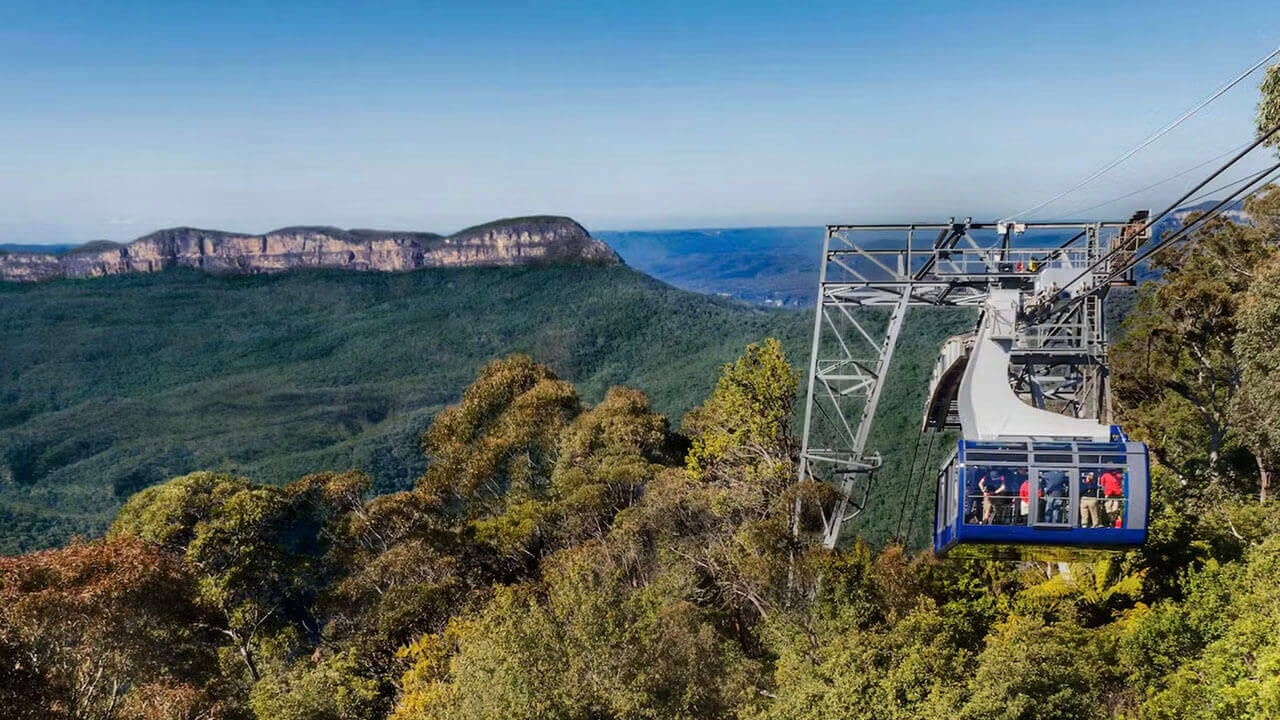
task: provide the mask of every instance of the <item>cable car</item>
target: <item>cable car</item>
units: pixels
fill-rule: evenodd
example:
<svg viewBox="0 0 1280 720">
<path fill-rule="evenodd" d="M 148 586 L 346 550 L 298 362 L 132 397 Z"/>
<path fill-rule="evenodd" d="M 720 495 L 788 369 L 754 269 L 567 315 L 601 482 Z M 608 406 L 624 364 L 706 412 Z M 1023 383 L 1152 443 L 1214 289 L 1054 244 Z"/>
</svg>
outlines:
<svg viewBox="0 0 1280 720">
<path fill-rule="evenodd" d="M 836 507 L 822 513 L 824 547 L 834 548 L 841 540 L 841 526 L 867 508 L 875 475 L 886 459 L 866 446 L 907 313 L 918 308 L 977 308 L 977 327 L 943 341 L 930 383 L 920 433 L 960 431 L 953 453 L 921 486 L 937 482 L 932 546 L 939 555 L 1009 556 L 1061 559 L 1140 546 L 1146 539 L 1150 481 L 1147 448 L 1110 423 L 1105 298 L 1112 283 L 1132 281 L 1136 251 L 1151 238 L 1150 212 L 1139 211 L 1129 222 L 962 222 L 826 226 L 798 476 L 838 484 Z M 899 518 L 909 518 L 904 539 L 910 543 L 919 487 L 903 496 Z M 915 483 L 919 439 L 904 472 Z M 922 245 L 919 233 L 937 231 L 936 240 Z M 924 455 L 930 463 L 936 435 Z"/>
<path fill-rule="evenodd" d="M 1148 455 L 1144 443 L 1130 442 L 1113 426 L 1115 441 L 960 441 L 937 475 L 937 502 L 934 531 L 934 551 L 942 556 L 960 544 L 1074 547 L 1078 548 L 1119 549 L 1141 546 L 1146 539 L 1149 490 Z"/>
<path fill-rule="evenodd" d="M 1094 418 L 1065 415 L 1027 403 L 1014 392 L 1009 380 L 1010 357 L 1018 340 L 1019 293 L 1015 290 L 992 289 L 977 331 L 960 343 L 947 343 L 935 369 L 929 408 L 954 405 L 962 433 L 956 449 L 938 471 L 933 550 L 942 556 L 959 547 L 1000 545 L 1021 547 L 1118 549 L 1141 546 L 1146 538 L 1149 486 L 1148 451 L 1143 443 L 1130 441 L 1118 426 L 1103 424 Z"/>
</svg>

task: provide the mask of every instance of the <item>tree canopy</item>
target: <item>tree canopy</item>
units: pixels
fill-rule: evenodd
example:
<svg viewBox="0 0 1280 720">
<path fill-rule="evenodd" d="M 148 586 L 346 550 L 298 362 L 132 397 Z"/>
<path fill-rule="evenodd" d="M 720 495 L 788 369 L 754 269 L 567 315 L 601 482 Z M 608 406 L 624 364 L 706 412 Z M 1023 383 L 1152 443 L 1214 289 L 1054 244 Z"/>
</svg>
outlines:
<svg viewBox="0 0 1280 720">
<path fill-rule="evenodd" d="M 1256 281 L 1271 266 L 1280 233 L 1280 193 L 1269 187 L 1246 201 L 1247 223 L 1216 218 L 1153 258 L 1153 268 L 1161 272 L 1161 280 L 1148 283 L 1140 290 L 1137 307 L 1126 321 L 1126 335 L 1112 353 L 1115 395 L 1121 404 L 1119 415 L 1123 425 L 1145 441 L 1160 460 L 1187 481 L 1209 487 L 1255 480 L 1262 486 L 1276 470 L 1277 459 L 1266 436 L 1255 431 L 1258 407 L 1259 355 L 1259 293 L 1265 288 Z M 1241 344 L 1242 322 L 1254 329 Z M 1246 367 L 1253 368 L 1245 383 Z"/>
<path fill-rule="evenodd" d="M 197 472 L 139 492 L 122 508 L 106 539 L 0 561 L 0 703 L 32 718 L 285 718 L 291 720 L 474 718 L 1042 718 L 1266 718 L 1276 713 L 1277 642 L 1280 511 L 1249 496 L 1259 463 L 1209 458 L 1210 418 L 1225 424 L 1220 453 L 1254 453 L 1271 441 L 1271 386 L 1272 357 L 1280 278 L 1255 222 L 1249 228 L 1219 228 L 1170 258 L 1164 284 L 1144 291 L 1154 298 L 1179 297 L 1209 312 L 1197 317 L 1152 299 L 1133 316 L 1119 366 L 1122 407 L 1170 462 L 1157 468 L 1150 542 L 1140 551 L 1092 563 L 943 562 L 900 546 L 820 549 L 820 521 L 796 511 L 830 498 L 797 480 L 793 417 L 797 377 L 777 342 L 764 341 L 724 368 L 710 396 L 673 429 L 638 390 L 613 387 L 592 407 L 546 368 L 521 355 L 495 361 L 422 436 L 429 469 L 414 490 L 376 496 L 363 472 L 319 473 L 276 487 L 226 473 Z M 1206 385 L 1194 369 L 1201 348 L 1242 376 L 1216 417 L 1196 408 Z M 1146 366 L 1135 349 L 1157 345 L 1180 356 Z M 1231 265 L 1247 260 L 1227 279 L 1213 279 L 1205 264 Z M 1270 194 L 1251 204 L 1263 219 Z"/>
<path fill-rule="evenodd" d="M 1280 63 L 1268 67 L 1260 88 L 1261 98 L 1259 102 L 1256 119 L 1256 123 L 1259 134 L 1264 134 L 1280 124 Z M 1280 151 L 1280 133 L 1267 140 L 1266 144 Z"/>
</svg>

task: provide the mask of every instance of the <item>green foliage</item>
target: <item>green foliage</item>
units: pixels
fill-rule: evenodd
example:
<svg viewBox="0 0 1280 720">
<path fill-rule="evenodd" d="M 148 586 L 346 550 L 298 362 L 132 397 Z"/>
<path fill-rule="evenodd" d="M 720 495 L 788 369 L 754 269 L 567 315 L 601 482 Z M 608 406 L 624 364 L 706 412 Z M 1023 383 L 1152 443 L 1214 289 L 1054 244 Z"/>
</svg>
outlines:
<svg viewBox="0 0 1280 720">
<path fill-rule="evenodd" d="M 1262 475 L 1261 495 L 1265 500 L 1273 474 L 1280 470 L 1280 366 L 1275 348 L 1280 347 L 1280 263 L 1273 260 L 1262 267 L 1251 285 L 1240 312 L 1240 330 L 1237 348 L 1242 367 L 1242 387 L 1232 409 L 1234 419 L 1258 459 Z M 1271 204 L 1280 205 L 1280 192 L 1271 192 L 1266 199 Z M 1271 216 L 1273 220 L 1280 219 L 1280 211 Z"/>
<path fill-rule="evenodd" d="M 467 540 L 466 530 L 452 525 L 441 516 L 436 505 L 416 492 L 406 492 L 374 498 L 349 514 L 334 532 L 325 562 L 330 578 L 313 606 L 322 628 L 322 640 L 326 647 L 350 650 L 363 678 L 379 679 L 380 702 L 389 703 L 393 673 L 399 668 L 395 651 L 423 634 L 442 630 L 453 615 L 498 579 L 504 579 L 491 551 Z"/>
<path fill-rule="evenodd" d="M 1280 63 L 1268 68 L 1263 81 L 1260 86 L 1261 98 L 1259 102 L 1256 120 L 1256 125 L 1260 136 L 1280 124 Z M 1280 148 L 1280 133 L 1270 138 L 1266 144 L 1274 148 Z"/>
<path fill-rule="evenodd" d="M 1224 567 L 1210 560 L 1205 566 L 1184 576 L 1182 585 L 1187 597 L 1182 603 L 1161 603 L 1138 612 L 1128 622 L 1120 650 L 1121 656 L 1136 678 L 1145 686 L 1159 686 L 1163 678 L 1174 675 L 1184 661 L 1201 653 L 1207 644 L 1223 634 L 1225 623 L 1224 613 L 1230 601 L 1229 587 L 1240 579 L 1236 566 Z"/>
<path fill-rule="evenodd" d="M 716 717 L 753 704 L 760 645 L 749 627 L 783 605 L 790 548 L 788 487 L 795 483 L 790 429 L 796 380 L 776 340 L 748 348 L 746 357 L 725 367 L 712 397 L 685 420 L 692 444 L 684 471 L 662 469 L 670 446 L 665 422 L 650 412 L 646 398 L 631 390 L 612 389 L 604 401 L 564 428 L 550 488 L 542 497 L 509 503 L 504 514 L 479 523 L 479 539 L 522 536 L 521 528 L 580 511 L 584 496 L 593 520 L 582 533 L 563 527 L 562 536 L 579 541 L 544 557 L 539 579 L 500 590 L 478 617 L 454 621 L 443 634 L 426 637 L 405 650 L 416 662 L 406 677 L 397 717 Z M 498 406 L 494 418 L 518 403 L 518 397 Z M 499 520 L 507 535 L 493 532 Z"/>
<path fill-rule="evenodd" d="M 249 706 L 257 717 L 284 720 L 361 720 L 385 713 L 380 685 L 377 680 L 365 677 L 354 652 L 347 651 L 315 661 L 301 660 L 284 669 L 269 673 L 253 687 L 249 695 Z"/>
<path fill-rule="evenodd" d="M 1265 543 L 1249 549 L 1244 564 L 1220 567 L 1215 564 L 1189 576 L 1186 602 L 1156 608 L 1134 627 L 1128 644 L 1132 667 L 1151 684 L 1152 691 L 1143 708 L 1143 718 L 1186 718 L 1198 720 L 1238 718 L 1251 720 L 1274 717 L 1280 710 L 1280 643 L 1273 629 L 1280 618 L 1280 537 L 1272 535 Z"/>
<path fill-rule="evenodd" d="M 1154 466 L 1151 473 L 1151 505 L 1148 515 L 1148 538 L 1144 546 L 1136 551 L 1137 564 L 1145 570 L 1146 597 L 1176 597 L 1180 593 L 1179 584 L 1186 569 L 1198 566 L 1212 557 L 1225 555 L 1215 532 L 1206 536 L 1206 528 L 1201 515 L 1196 512 L 1195 498 L 1173 472 L 1162 466 Z"/>
<path fill-rule="evenodd" d="M 1238 394 L 1242 387 L 1243 357 L 1235 348 L 1244 306 L 1257 271 L 1274 255 L 1280 211 L 1280 194 L 1268 190 L 1246 201 L 1249 224 L 1215 218 L 1194 232 L 1190 240 L 1159 252 L 1152 265 L 1163 272 L 1162 281 L 1147 284 L 1140 292 L 1137 307 L 1126 322 L 1126 335 L 1112 353 L 1115 393 L 1122 406 L 1119 420 L 1136 436 L 1146 440 L 1155 456 L 1185 479 L 1198 485 L 1235 486 L 1256 472 L 1258 460 L 1265 466 L 1270 452 L 1255 433 L 1246 432 L 1250 422 L 1241 422 Z"/>
<path fill-rule="evenodd" d="M 705 482 L 732 481 L 739 470 L 745 470 L 744 481 L 767 488 L 786 481 L 778 476 L 780 470 L 789 472 L 792 456 L 796 450 L 790 432 L 797 381 L 779 343 L 771 339 L 765 346 L 750 345 L 744 357 L 725 367 L 709 401 L 688 414 L 684 421 L 684 432 L 694 438 L 687 462 L 691 477 Z"/>
<path fill-rule="evenodd" d="M 294 272 L 268 276 L 218 277 L 183 270 L 0 287 L 0 554 L 58 545 L 75 534 L 98 535 L 109 523 L 121 503 L 138 490 L 198 469 L 214 469 L 277 485 L 322 470 L 352 468 L 368 472 L 378 493 L 411 488 L 426 468 L 417 437 L 489 360 L 519 351 L 576 385 L 584 401 L 598 403 L 609 386 L 624 384 L 646 391 L 658 413 L 677 418 L 707 395 L 717 368 L 748 343 L 773 334 L 794 354 L 806 349 L 812 320 L 806 313 L 760 309 L 732 300 L 676 290 L 626 266 L 565 266 L 426 270 L 409 273 Z"/>
<path fill-rule="evenodd" d="M 1141 595 L 1144 577 L 1143 571 L 1129 572 L 1124 558 L 1112 556 L 1090 562 L 1073 562 L 1043 582 L 1030 587 L 1022 593 L 1022 599 L 1045 605 L 1058 610 L 1057 605 L 1070 602 L 1070 611 L 1095 624 L 1101 624 L 1133 605 Z"/>
<path fill-rule="evenodd" d="M 651 411 L 647 396 L 633 389 L 614 387 L 609 389 L 603 401 L 578 417 L 561 435 L 558 460 L 551 479 L 563 544 L 572 545 L 603 537 L 617 514 L 637 502 L 648 484 L 668 465 L 678 462 L 678 440 L 669 434 L 667 419 Z"/>
<path fill-rule="evenodd" d="M 560 434 L 555 463 L 545 492 L 540 497 L 510 497 L 504 513 L 475 522 L 477 537 L 508 555 L 536 558 L 560 548 L 604 537 L 616 515 L 636 502 L 646 486 L 663 470 L 667 450 L 674 440 L 669 437 L 666 419 L 650 411 L 648 397 L 637 391 L 616 386 L 607 392 L 604 401 L 575 418 Z"/>
<path fill-rule="evenodd" d="M 1069 622 L 1047 624 L 1040 620 L 1013 615 L 995 627 L 978 659 L 978 666 L 969 684 L 971 694 L 959 713 L 960 719 L 1047 720 L 1062 718 L 1088 718 L 1098 715 L 1106 666 L 1091 645 L 1088 633 Z"/>
<path fill-rule="evenodd" d="M 349 500 L 350 487 L 367 486 L 367 478 L 328 475 L 304 478 L 286 488 L 255 485 L 241 478 L 204 472 L 176 478 L 164 485 L 143 491 L 129 501 L 108 534 L 114 538 L 139 538 L 179 554 L 195 582 L 194 596 L 199 605 L 218 619 L 216 627 L 232 641 L 231 649 L 254 683 L 261 678 L 258 656 L 261 642 L 287 642 L 294 623 L 304 620 L 315 580 L 322 531 Z"/>
<path fill-rule="evenodd" d="M 184 552 L 194 538 L 197 525 L 210 519 L 217 510 L 233 496 L 251 487 L 249 479 L 225 473 L 196 472 L 145 490 L 132 497 L 121 509 L 107 536 L 131 535 L 156 545 Z"/>
<path fill-rule="evenodd" d="M 809 489 L 797 486 L 794 463 L 800 446 L 790 431 L 797 381 L 779 342 L 770 338 L 764 345 L 749 345 L 745 355 L 736 362 L 725 366 L 709 400 L 686 415 L 682 428 L 692 441 L 685 463 L 689 484 L 678 501 L 686 513 L 692 509 L 699 524 L 699 543 L 684 548 L 682 554 L 717 583 L 724 602 L 735 611 L 765 615 L 786 604 L 795 579 L 793 558 L 805 549 L 794 541 L 792 532 L 801 503 L 796 501 Z"/>
<path fill-rule="evenodd" d="M 265 487 L 241 491 L 232 496 L 206 521 L 200 523 L 185 553 L 185 560 L 199 575 L 197 594 L 201 602 L 223 618 L 225 630 L 235 641 L 239 652 L 254 680 L 259 677 L 253 656 L 257 639 L 287 619 L 287 613 L 301 602 L 306 592 L 306 558 L 294 552 L 284 534 L 293 531 L 292 510 L 285 495 L 276 488 Z"/>
<path fill-rule="evenodd" d="M 462 402 L 441 412 L 422 438 L 423 451 L 433 460 L 417 487 L 426 494 L 461 500 L 470 516 L 494 514 L 505 504 L 545 497 L 557 455 L 559 433 L 580 410 L 580 402 L 572 386 L 558 379 L 549 369 L 520 354 L 489 363 L 463 394 Z"/>
<path fill-rule="evenodd" d="M 972 654 L 958 645 L 934 607 L 925 605 L 890 626 L 856 629 L 823 638 L 817 648 L 790 648 L 781 652 L 775 673 L 776 697 L 762 717 L 795 719 L 842 718 L 873 720 L 948 717 L 963 700 L 966 678 L 973 665 Z"/>
<path fill-rule="evenodd" d="M 707 621 L 706 611 L 690 600 L 692 578 L 671 575 L 634 592 L 615 577 L 601 576 L 572 555 L 559 559 L 548 571 L 543 588 L 521 586 L 500 590 L 493 602 L 477 617 L 454 623 L 445 637 L 457 648 L 444 669 L 437 655 L 422 652 L 395 718 L 596 718 L 700 718 L 724 716 L 730 709 L 751 699 L 755 667 Z"/>
<path fill-rule="evenodd" d="M 974 653 L 965 648 L 966 635 L 974 629 L 961 606 L 939 607 L 932 595 L 939 585 L 938 567 L 925 560 L 908 561 L 896 546 L 877 554 L 859 542 L 852 549 L 824 556 L 819 567 L 822 579 L 812 604 L 768 625 L 769 646 L 776 656 L 772 681 L 775 699 L 760 715 L 764 717 L 793 718 L 845 717 L 858 718 L 924 718 L 945 716 L 962 702 L 965 680 L 972 669 Z"/>
</svg>

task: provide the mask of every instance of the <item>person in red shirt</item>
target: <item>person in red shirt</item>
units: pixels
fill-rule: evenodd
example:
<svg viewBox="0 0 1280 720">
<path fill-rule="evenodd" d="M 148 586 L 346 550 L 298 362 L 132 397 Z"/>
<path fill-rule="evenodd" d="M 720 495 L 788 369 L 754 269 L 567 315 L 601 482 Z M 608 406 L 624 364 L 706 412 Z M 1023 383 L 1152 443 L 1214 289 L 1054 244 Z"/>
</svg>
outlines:
<svg viewBox="0 0 1280 720">
<path fill-rule="evenodd" d="M 1023 519 L 1029 514 L 1030 507 L 1029 504 L 1029 491 L 1028 480 L 1024 479 L 1019 488 L 1019 498 L 1020 514 Z"/>
<path fill-rule="evenodd" d="M 1123 471 L 1118 469 L 1111 469 L 1102 473 L 1099 482 L 1105 502 L 1105 510 L 1108 519 L 1114 522 L 1115 527 L 1122 527 L 1124 499 L 1123 482 Z"/>
</svg>

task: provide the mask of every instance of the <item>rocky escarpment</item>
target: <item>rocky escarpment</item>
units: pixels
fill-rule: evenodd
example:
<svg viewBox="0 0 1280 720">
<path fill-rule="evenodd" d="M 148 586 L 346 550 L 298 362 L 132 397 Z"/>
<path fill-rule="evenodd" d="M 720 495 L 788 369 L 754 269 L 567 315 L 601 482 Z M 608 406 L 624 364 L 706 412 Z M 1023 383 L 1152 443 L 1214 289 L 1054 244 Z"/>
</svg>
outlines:
<svg viewBox="0 0 1280 720">
<path fill-rule="evenodd" d="M 357 270 L 402 271 L 431 267 L 503 266 L 559 262 L 618 263 L 620 258 L 605 244 L 591 237 L 581 225 L 567 217 L 539 216 L 495 221 L 445 236 L 429 233 L 368 230 L 345 230 L 327 227 L 289 227 L 259 235 L 251 235 L 183 227 L 158 231 L 127 244 L 96 242 L 59 254 L 17 252 L 0 253 L 0 280 L 26 282 L 68 277 L 91 277 L 132 272 L 154 272 L 174 267 L 190 267 L 223 274 L 271 273 L 300 268 L 332 268 Z"/>
</svg>

